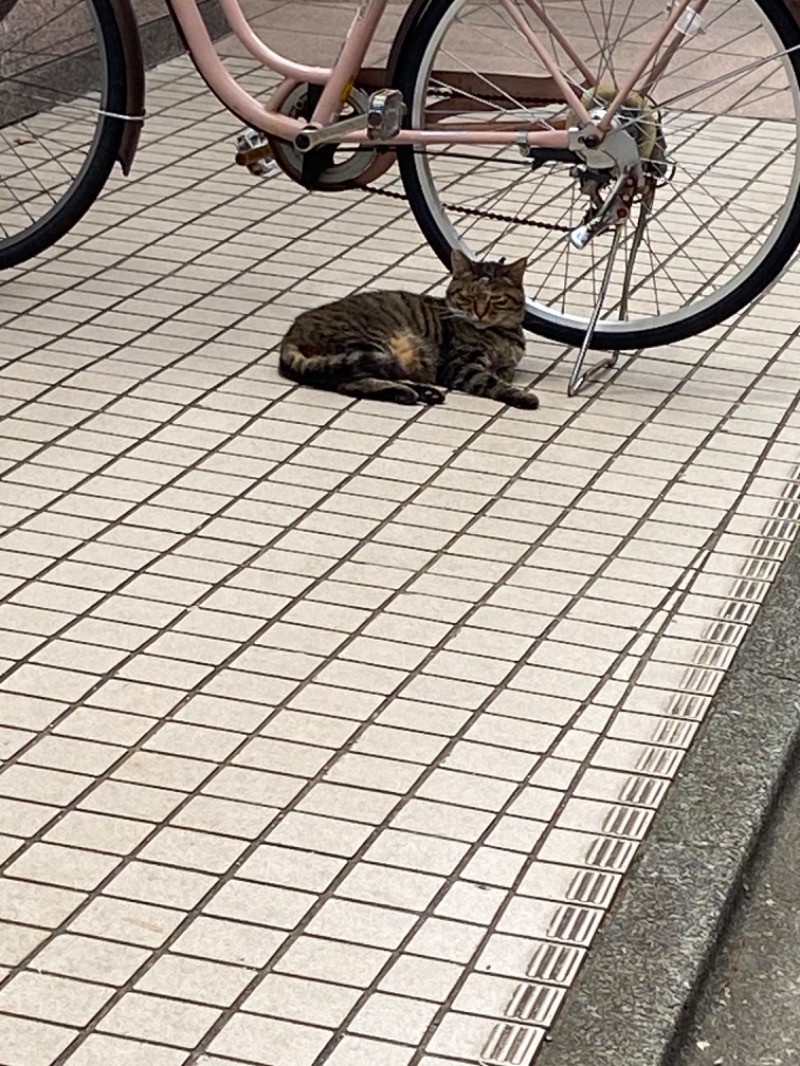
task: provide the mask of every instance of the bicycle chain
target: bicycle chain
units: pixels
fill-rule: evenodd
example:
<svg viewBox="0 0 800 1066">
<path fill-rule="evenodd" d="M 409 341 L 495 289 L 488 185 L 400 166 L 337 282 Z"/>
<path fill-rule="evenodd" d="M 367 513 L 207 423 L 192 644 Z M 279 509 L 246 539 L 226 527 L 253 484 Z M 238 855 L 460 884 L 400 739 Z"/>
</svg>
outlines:
<svg viewBox="0 0 800 1066">
<path fill-rule="evenodd" d="M 554 223 L 549 223 L 522 218 L 515 216 L 452 204 L 442 203 L 442 208 L 467 216 L 483 218 L 494 221 L 505 222 L 551 231 L 566 233 L 571 232 L 572 227 Z M 367 185 L 361 187 L 364 191 L 389 198 L 407 202 L 409 198 L 403 194 L 387 189 L 375 186 Z"/>
<path fill-rule="evenodd" d="M 554 223 L 548 223 L 495 212 L 484 211 L 479 209 L 466 207 L 454 204 L 442 203 L 442 208 L 462 215 L 487 219 L 493 221 L 506 222 L 551 231 L 566 233 L 571 232 L 572 227 Z M 366 185 L 361 187 L 367 192 L 393 199 L 407 202 L 409 197 L 385 188 L 370 185 Z M 537 98 L 528 98 L 520 101 L 526 107 L 540 106 L 551 101 Z M 431 93 L 445 98 L 450 94 L 440 91 Z M 487 96 L 487 100 L 493 97 Z"/>
</svg>

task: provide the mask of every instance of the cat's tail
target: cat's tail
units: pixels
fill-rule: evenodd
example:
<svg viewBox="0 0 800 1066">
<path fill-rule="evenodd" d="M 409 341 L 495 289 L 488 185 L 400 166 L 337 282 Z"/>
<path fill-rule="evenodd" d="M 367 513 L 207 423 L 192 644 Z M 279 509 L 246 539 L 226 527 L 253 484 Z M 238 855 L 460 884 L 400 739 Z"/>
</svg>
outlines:
<svg viewBox="0 0 800 1066">
<path fill-rule="evenodd" d="M 323 355 L 307 352 L 304 348 L 287 337 L 280 346 L 279 371 L 281 375 L 295 382 L 320 388 L 334 389 L 340 384 L 366 377 L 380 377 L 390 381 L 399 378 L 398 369 L 389 352 L 368 343 L 347 345 L 342 351 Z"/>
</svg>

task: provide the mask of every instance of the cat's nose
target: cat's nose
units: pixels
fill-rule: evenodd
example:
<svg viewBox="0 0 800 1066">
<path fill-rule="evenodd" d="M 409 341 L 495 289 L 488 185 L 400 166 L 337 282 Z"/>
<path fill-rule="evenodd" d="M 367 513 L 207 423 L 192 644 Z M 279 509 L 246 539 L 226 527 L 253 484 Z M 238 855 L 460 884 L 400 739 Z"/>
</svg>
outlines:
<svg viewBox="0 0 800 1066">
<path fill-rule="evenodd" d="M 480 319 L 484 318 L 488 312 L 489 308 L 489 303 L 485 300 L 478 300 L 475 307 L 476 313 L 476 317 Z"/>
</svg>

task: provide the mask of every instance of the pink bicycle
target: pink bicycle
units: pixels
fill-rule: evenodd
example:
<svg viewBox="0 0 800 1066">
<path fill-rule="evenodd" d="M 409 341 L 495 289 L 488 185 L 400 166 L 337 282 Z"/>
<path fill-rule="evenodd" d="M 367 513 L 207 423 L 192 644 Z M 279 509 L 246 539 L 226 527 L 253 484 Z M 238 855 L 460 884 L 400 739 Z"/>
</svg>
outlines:
<svg viewBox="0 0 800 1066">
<path fill-rule="evenodd" d="M 236 0 L 219 0 L 231 29 L 254 58 L 284 79 L 258 97 L 241 87 L 217 53 L 194 0 L 167 0 L 198 72 L 223 104 L 249 127 L 238 143 L 237 160 L 255 171 L 276 167 L 311 190 L 370 188 L 397 161 L 409 205 L 433 250 L 446 263 L 454 246 L 474 257 L 529 257 L 527 325 L 534 332 L 582 348 L 571 386 L 576 390 L 598 367 L 582 372 L 585 349 L 641 348 L 678 341 L 719 323 L 758 296 L 784 270 L 800 240 L 800 164 L 797 137 L 800 97 L 800 3 L 796 0 L 554 0 L 410 0 L 384 69 L 366 67 L 363 60 L 388 0 L 362 0 L 333 66 L 310 66 L 284 59 L 254 34 Z M 59 239 L 93 203 L 116 160 L 129 172 L 145 113 L 143 62 L 131 0 L 0 0 L 0 268 L 16 265 Z"/>
</svg>

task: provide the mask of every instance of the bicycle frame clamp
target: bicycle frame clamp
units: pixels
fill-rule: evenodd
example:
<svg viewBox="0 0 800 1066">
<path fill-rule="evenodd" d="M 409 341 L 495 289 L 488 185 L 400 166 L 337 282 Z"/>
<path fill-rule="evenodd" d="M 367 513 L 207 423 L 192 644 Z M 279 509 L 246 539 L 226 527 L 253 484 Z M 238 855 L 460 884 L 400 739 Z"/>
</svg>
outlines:
<svg viewBox="0 0 800 1066">
<path fill-rule="evenodd" d="M 142 124 L 147 120 L 147 115 L 144 111 L 141 115 L 132 115 L 113 112 L 103 109 L 98 109 L 97 113 L 101 116 L 117 119 L 127 122 L 142 123 Z"/>
</svg>

